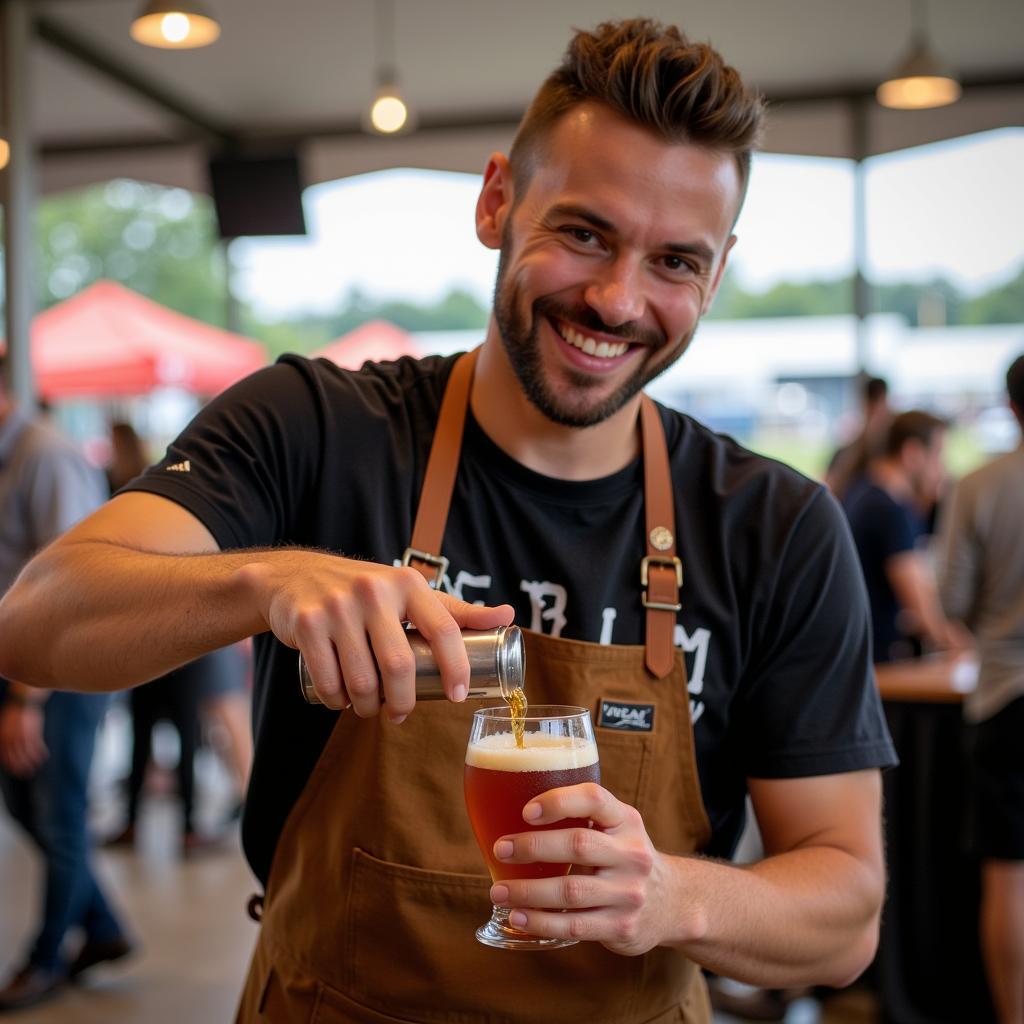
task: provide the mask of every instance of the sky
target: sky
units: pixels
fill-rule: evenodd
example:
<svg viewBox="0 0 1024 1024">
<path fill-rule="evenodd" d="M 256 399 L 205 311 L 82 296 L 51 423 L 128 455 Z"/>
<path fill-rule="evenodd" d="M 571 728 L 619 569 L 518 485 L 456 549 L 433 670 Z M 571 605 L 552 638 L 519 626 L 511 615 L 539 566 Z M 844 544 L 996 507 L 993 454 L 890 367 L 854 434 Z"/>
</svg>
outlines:
<svg viewBox="0 0 1024 1024">
<path fill-rule="evenodd" d="M 237 291 L 267 317 L 336 310 L 353 287 L 377 298 L 401 298 L 430 303 L 458 286 L 489 303 L 498 258 L 476 240 L 472 216 L 481 178 L 474 175 L 412 170 L 391 170 L 310 187 L 304 198 L 309 235 L 299 238 L 243 239 L 231 244 Z M 1024 263 L 1024 129 L 1007 129 L 874 158 L 866 166 L 868 276 L 878 281 L 921 280 L 941 274 L 972 295 L 1013 277 Z M 781 280 L 801 281 L 850 274 L 853 267 L 853 170 L 850 161 L 765 154 L 756 156 L 747 202 L 737 225 L 732 263 L 743 286 L 760 291 Z"/>
</svg>

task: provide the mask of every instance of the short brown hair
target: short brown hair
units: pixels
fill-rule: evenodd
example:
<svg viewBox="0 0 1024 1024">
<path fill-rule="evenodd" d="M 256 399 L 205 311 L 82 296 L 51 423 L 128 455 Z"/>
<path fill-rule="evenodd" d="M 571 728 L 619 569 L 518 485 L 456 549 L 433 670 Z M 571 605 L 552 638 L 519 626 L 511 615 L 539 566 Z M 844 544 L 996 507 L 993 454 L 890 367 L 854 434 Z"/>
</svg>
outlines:
<svg viewBox="0 0 1024 1024">
<path fill-rule="evenodd" d="M 734 154 L 740 171 L 741 192 L 745 193 L 750 171 L 751 156 L 761 137 L 765 110 L 764 99 L 745 85 L 737 72 L 707 43 L 691 43 L 679 29 L 646 18 L 601 23 L 593 32 L 578 30 L 571 40 L 562 61 L 541 86 L 519 126 L 510 155 L 517 195 L 526 191 L 540 144 L 556 121 L 569 110 L 587 101 L 601 102 L 633 122 L 650 129 L 671 143 L 687 142 Z"/>
<path fill-rule="evenodd" d="M 885 452 L 888 456 L 897 455 L 909 441 L 916 440 L 926 448 L 932 448 L 937 433 L 944 431 L 948 428 L 948 421 L 923 410 L 910 410 L 895 417 L 890 425 L 886 441 Z"/>
</svg>

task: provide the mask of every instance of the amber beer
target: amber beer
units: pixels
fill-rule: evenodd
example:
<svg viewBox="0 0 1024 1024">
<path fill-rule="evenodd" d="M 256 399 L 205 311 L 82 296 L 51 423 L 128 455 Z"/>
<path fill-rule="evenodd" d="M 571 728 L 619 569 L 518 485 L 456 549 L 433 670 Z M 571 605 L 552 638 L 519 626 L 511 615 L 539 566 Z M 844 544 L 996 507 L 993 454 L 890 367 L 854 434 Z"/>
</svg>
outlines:
<svg viewBox="0 0 1024 1024">
<path fill-rule="evenodd" d="M 509 864 L 495 861 L 492 848 L 500 836 L 523 832 L 533 828 L 547 830 L 589 826 L 587 819 L 571 818 L 540 826 L 527 826 L 522 816 L 523 807 L 534 797 L 552 789 L 601 780 L 597 748 L 592 739 L 527 732 L 522 750 L 518 748 L 510 731 L 482 737 L 468 745 L 464 778 L 466 803 L 471 824 L 493 880 L 549 877 L 567 873 L 570 865 L 566 863 Z"/>
</svg>

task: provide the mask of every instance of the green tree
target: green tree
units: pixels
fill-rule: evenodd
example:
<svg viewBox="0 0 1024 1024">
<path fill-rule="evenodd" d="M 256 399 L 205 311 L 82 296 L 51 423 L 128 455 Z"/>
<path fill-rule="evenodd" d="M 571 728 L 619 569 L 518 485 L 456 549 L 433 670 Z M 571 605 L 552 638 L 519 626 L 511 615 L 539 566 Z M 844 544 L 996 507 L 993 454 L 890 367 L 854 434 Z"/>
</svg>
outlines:
<svg viewBox="0 0 1024 1024">
<path fill-rule="evenodd" d="M 1007 283 L 963 303 L 959 322 L 967 324 L 1024 323 L 1024 268 L 1021 268 L 1016 277 Z"/>
<path fill-rule="evenodd" d="M 37 219 L 37 301 L 41 309 L 67 298 L 100 278 L 112 278 L 168 307 L 211 323 L 224 325 L 227 311 L 223 249 L 218 239 L 213 205 L 209 197 L 169 188 L 125 180 L 115 180 L 103 185 L 47 197 L 39 203 Z"/>
</svg>

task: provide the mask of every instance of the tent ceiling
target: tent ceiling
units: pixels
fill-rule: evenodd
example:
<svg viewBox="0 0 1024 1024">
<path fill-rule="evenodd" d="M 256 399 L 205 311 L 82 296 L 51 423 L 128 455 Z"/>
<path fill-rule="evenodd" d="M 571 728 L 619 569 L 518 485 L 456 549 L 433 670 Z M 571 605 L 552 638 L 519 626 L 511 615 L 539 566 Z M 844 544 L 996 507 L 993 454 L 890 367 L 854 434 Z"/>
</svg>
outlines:
<svg viewBox="0 0 1024 1024">
<path fill-rule="evenodd" d="M 33 119 L 42 147 L 42 185 L 47 191 L 121 175 L 206 189 L 205 156 L 218 137 L 233 136 L 250 145 L 285 137 L 301 143 L 308 183 L 389 166 L 410 165 L 479 171 L 490 149 L 507 147 L 515 120 L 563 50 L 572 27 L 622 15 L 624 7 L 609 0 L 521 0 L 516 4 L 479 0 L 395 0 L 395 61 L 404 91 L 418 114 L 421 130 L 398 139 L 373 138 L 358 131 L 375 84 L 374 0 L 206 0 L 224 28 L 219 43 L 197 51 L 158 51 L 134 44 L 127 31 L 140 0 L 34 0 L 31 6 L 40 27 L 31 62 Z M 930 0 L 929 35 L 936 50 L 969 86 L 961 103 L 944 110 L 914 113 L 883 111 L 869 99 L 875 85 L 902 57 L 911 31 L 911 0 L 691 0 L 686 4 L 649 0 L 645 12 L 666 21 L 678 21 L 692 38 L 709 40 L 775 103 L 766 149 L 833 156 L 854 154 L 850 96 L 866 96 L 865 152 L 876 153 L 1024 121 L 1024 4 L 1017 0 Z"/>
</svg>

